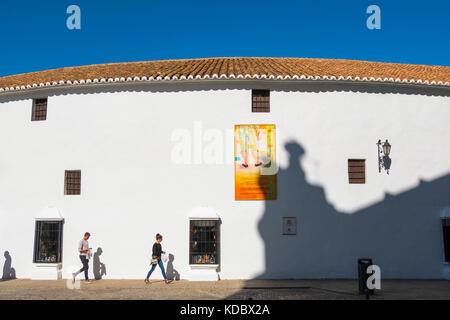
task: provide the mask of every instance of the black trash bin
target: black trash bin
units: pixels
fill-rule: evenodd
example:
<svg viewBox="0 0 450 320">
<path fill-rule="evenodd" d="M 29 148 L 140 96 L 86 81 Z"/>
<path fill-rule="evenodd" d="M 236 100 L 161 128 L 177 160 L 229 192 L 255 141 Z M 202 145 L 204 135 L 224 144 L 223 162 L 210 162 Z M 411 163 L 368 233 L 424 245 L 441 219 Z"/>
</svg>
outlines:
<svg viewBox="0 0 450 320">
<path fill-rule="evenodd" d="M 367 273 L 367 268 L 371 265 L 373 264 L 372 259 L 368 258 L 361 258 L 359 259 L 358 260 L 358 273 L 359 289 L 359 293 L 362 294 L 369 295 L 373 295 L 375 290 L 373 289 L 369 289 L 367 286 L 367 282 L 368 278 L 372 275 Z"/>
</svg>

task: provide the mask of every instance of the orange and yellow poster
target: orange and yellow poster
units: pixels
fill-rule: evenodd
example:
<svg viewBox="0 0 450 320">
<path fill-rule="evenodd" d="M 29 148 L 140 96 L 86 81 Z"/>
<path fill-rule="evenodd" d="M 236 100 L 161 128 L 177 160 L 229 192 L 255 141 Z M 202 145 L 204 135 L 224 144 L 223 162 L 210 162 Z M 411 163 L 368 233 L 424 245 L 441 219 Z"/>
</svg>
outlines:
<svg viewBox="0 0 450 320">
<path fill-rule="evenodd" d="M 249 125 L 235 125 L 234 131 L 235 143 L 235 159 L 234 163 L 235 169 L 235 200 L 276 200 L 276 172 L 275 125 L 270 124 L 259 125 L 251 124 Z"/>
</svg>

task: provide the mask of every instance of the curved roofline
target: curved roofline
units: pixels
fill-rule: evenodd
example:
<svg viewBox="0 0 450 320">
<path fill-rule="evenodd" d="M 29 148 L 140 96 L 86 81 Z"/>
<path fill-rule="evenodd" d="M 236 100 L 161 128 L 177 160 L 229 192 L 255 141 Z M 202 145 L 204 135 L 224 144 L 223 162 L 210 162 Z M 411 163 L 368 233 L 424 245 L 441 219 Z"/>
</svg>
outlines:
<svg viewBox="0 0 450 320">
<path fill-rule="evenodd" d="M 369 82 L 386 82 L 402 84 L 416 84 L 436 86 L 450 86 L 450 67 L 363 61 L 355 60 L 299 58 L 224 57 L 222 58 L 208 58 L 164 60 L 101 64 L 55 69 L 8 76 L 0 78 L 0 92 L 19 91 L 36 88 L 104 83 L 143 82 L 163 81 L 218 80 L 315 80 Z"/>
</svg>

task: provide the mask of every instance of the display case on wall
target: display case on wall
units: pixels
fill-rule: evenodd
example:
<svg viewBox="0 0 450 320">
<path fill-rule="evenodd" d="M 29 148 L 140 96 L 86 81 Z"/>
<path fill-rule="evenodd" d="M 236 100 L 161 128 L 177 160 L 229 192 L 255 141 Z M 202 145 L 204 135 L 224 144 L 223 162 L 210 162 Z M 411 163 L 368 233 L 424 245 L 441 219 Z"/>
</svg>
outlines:
<svg viewBox="0 0 450 320">
<path fill-rule="evenodd" d="M 219 235 L 220 227 L 219 220 L 190 220 L 190 265 L 215 265 L 220 263 L 220 255 L 219 244 L 220 246 Z"/>
<path fill-rule="evenodd" d="M 34 263 L 62 263 L 62 241 L 63 225 L 63 221 L 44 221 L 36 220 L 35 235 L 34 259 L 33 260 Z"/>
</svg>

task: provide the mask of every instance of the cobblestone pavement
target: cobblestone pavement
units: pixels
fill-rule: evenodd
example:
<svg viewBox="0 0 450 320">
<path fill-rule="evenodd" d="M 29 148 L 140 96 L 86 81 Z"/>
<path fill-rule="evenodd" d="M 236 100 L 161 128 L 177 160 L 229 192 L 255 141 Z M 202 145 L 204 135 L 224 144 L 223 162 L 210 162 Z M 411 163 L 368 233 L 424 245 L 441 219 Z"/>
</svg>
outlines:
<svg viewBox="0 0 450 320">
<path fill-rule="evenodd" d="M 101 280 L 88 284 L 80 282 L 80 289 L 73 289 L 70 280 L 47 281 L 22 279 L 0 281 L 0 300 L 11 299 L 87 299 L 91 300 L 110 299 L 185 299 L 189 300 L 208 299 L 257 300 L 266 299 L 270 300 L 279 299 L 331 299 L 336 300 L 363 299 L 366 297 L 358 295 L 357 280 L 223 280 L 215 282 L 190 282 L 185 280 L 175 281 L 167 285 L 162 280 L 152 280 L 150 284 L 146 284 L 141 280 Z M 382 280 L 381 284 L 382 288 L 370 299 L 443 299 L 450 300 L 450 281 L 442 280 Z"/>
</svg>

